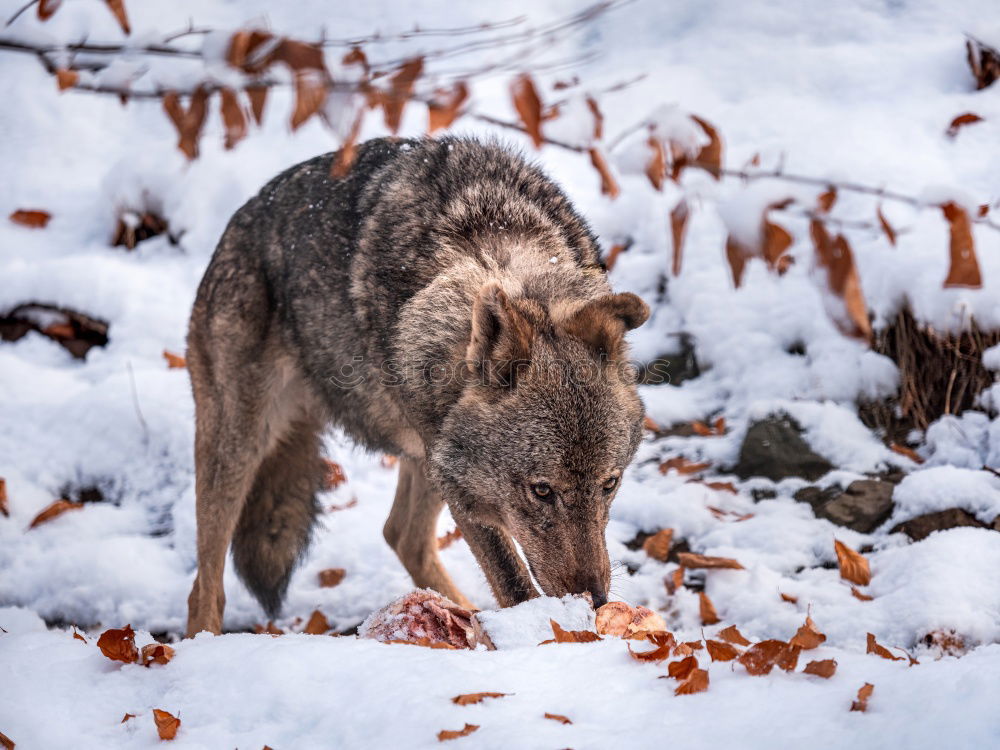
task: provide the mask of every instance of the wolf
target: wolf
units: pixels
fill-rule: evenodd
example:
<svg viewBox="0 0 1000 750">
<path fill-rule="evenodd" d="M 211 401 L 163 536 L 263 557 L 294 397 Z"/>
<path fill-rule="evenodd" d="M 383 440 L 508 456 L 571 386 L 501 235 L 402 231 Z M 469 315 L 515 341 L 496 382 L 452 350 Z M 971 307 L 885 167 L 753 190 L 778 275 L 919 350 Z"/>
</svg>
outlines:
<svg viewBox="0 0 1000 750">
<path fill-rule="evenodd" d="M 223 571 L 230 544 L 236 571 L 269 615 L 277 616 L 294 567 L 306 550 L 318 511 L 316 496 L 325 478 L 320 435 L 333 423 L 364 448 L 400 456 L 398 485 L 383 535 L 415 583 L 472 608 L 438 560 L 435 520 L 446 503 L 502 607 L 539 595 L 534 580 L 547 595 L 589 592 L 596 607 L 607 600 L 611 569 L 604 536 L 611 502 L 641 439 L 643 408 L 628 361 L 625 333 L 646 321 L 649 307 L 633 293 L 613 293 L 601 265 L 596 238 L 559 187 L 523 157 L 498 142 L 445 138 L 436 140 L 376 139 L 361 144 L 347 176 L 330 177 L 335 153 L 312 158 L 278 175 L 235 213 L 221 238 L 199 286 L 190 321 L 187 356 L 195 404 L 195 454 L 198 569 L 189 600 L 188 634 L 221 631 L 224 611 Z"/>
</svg>

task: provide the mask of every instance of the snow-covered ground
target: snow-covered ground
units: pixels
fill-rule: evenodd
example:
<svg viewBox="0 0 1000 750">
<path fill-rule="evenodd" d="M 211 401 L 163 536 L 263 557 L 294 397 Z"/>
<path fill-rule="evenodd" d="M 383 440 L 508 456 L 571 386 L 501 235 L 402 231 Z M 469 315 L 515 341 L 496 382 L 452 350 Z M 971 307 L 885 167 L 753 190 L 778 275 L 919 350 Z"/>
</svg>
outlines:
<svg viewBox="0 0 1000 750">
<path fill-rule="evenodd" d="M 58 90 L 31 56 L 0 56 L 0 216 L 31 207 L 52 212 L 47 229 L 29 229 L 0 220 L 0 313 L 29 300 L 69 307 L 110 322 L 109 342 L 80 361 L 38 333 L 0 346 L 0 477 L 5 479 L 11 515 L 0 520 L 0 682 L 0 729 L 22 748 L 148 746 L 158 742 L 151 709 L 180 714 L 179 747 L 435 747 L 437 731 L 477 724 L 480 730 L 455 742 L 471 747 L 826 747 L 992 747 L 1000 741 L 996 674 L 1000 671 L 1000 533 L 990 528 L 956 528 L 913 542 L 889 529 L 924 513 L 960 507 L 989 527 L 1000 513 L 1000 479 L 980 468 L 1000 466 L 1000 420 L 979 412 L 939 420 L 921 442 L 922 466 L 889 450 L 856 416 L 855 399 L 890 396 L 898 383 L 894 364 L 839 333 L 829 314 L 839 309 L 814 265 L 804 220 L 786 220 L 796 264 L 780 278 L 752 260 L 741 288 L 734 291 L 723 251 L 727 231 L 739 233 L 752 209 L 793 194 L 811 202 L 820 189 L 769 182 L 714 181 L 692 169 L 683 178 L 693 208 L 681 275 L 659 288 L 670 257 L 668 213 L 680 194 L 674 186 L 656 194 L 642 174 L 630 174 L 626 143 L 612 157 L 623 192 L 613 203 L 603 196 L 587 156 L 547 146 L 536 155 L 592 222 L 605 245 L 634 238 L 610 274 L 615 287 L 643 294 L 655 312 L 632 342 L 642 360 L 669 352 L 678 332 L 691 334 L 704 374 L 687 383 L 642 388 L 650 418 L 663 425 L 725 417 L 726 435 L 651 439 L 644 444 L 616 499 L 607 536 L 615 569 L 613 597 L 661 611 L 678 640 L 695 640 L 734 623 L 751 640 L 792 637 L 808 612 L 828 640 L 807 659 L 837 659 L 832 679 L 779 671 L 757 678 L 728 663 L 711 664 L 708 692 L 676 697 L 663 667 L 633 661 L 621 640 L 456 653 L 342 637 L 244 634 L 265 617 L 230 569 L 226 575 L 228 635 L 180 642 L 170 664 L 148 668 L 109 662 L 93 644 L 100 631 L 132 624 L 144 644 L 155 634 L 180 635 L 194 569 L 193 409 L 186 371 L 167 368 L 162 351 L 183 352 L 187 315 L 200 276 L 231 213 L 272 175 L 294 162 L 336 147 L 337 140 L 317 119 L 288 135 L 289 95 L 272 94 L 263 127 L 227 152 L 213 111 L 196 162 L 186 163 L 160 105 Z M 963 32 L 1000 36 L 992 0 L 850 0 L 841 3 L 636 0 L 544 50 L 550 59 L 597 54 L 574 71 L 594 91 L 645 72 L 642 82 L 600 97 L 609 141 L 666 103 L 716 124 L 726 141 L 726 165 L 739 169 L 759 153 L 761 167 L 854 181 L 917 195 L 947 195 L 968 204 L 996 203 L 1000 85 L 975 93 L 965 61 Z M 342 632 L 413 586 L 380 533 L 394 490 L 395 470 L 331 433 L 327 453 L 344 468 L 348 481 L 322 498 L 324 506 L 356 505 L 326 513 L 308 556 L 293 578 L 280 627 L 294 631 L 317 608 Z M 880 326 L 907 298 L 919 318 L 947 330 L 973 315 L 985 326 L 1000 326 L 1000 232 L 975 226 L 983 290 L 942 290 L 949 238 L 939 212 L 885 203 L 882 210 L 902 234 L 894 249 L 878 230 L 848 229 L 868 303 Z M 127 2 L 136 39 L 196 25 L 232 31 L 264 16 L 274 30 L 300 37 L 451 26 L 527 14 L 536 25 L 578 10 L 570 0 L 494 4 L 384 0 L 332 9 L 325 1 Z M 836 467 L 817 486 L 842 485 L 896 467 L 908 473 L 896 490 L 891 518 L 868 535 L 835 525 L 792 497 L 807 481 L 739 480 L 718 468 L 734 464 L 749 423 L 779 410 L 796 418 L 812 448 Z M 712 600 L 722 623 L 702 629 L 698 591 L 664 587 L 678 565 L 653 560 L 630 542 L 665 527 L 699 553 L 736 558 L 745 568 L 688 575 Z M 0 37 L 113 40 L 121 34 L 103 2 L 73 0 L 43 26 L 28 11 Z M 178 247 L 157 236 L 128 253 L 108 242 L 120 207 L 157 210 L 182 237 Z M 459 586 L 481 607 L 494 606 L 487 584 L 463 541 L 441 553 Z M 873 577 L 861 601 L 836 570 L 834 538 L 867 553 Z M 96 485 L 106 498 L 28 531 L 31 520 L 65 490 Z M 706 477 L 738 485 L 737 495 L 657 471 L 661 461 L 677 456 L 713 464 Z M 475 111 L 513 120 L 505 74 L 476 81 Z M 445 37 L 371 46 L 370 58 L 388 59 L 455 42 Z M 874 221 L 875 202 L 841 193 L 833 216 Z M 917 666 L 865 654 L 867 634 L 921 658 Z M 925 644 L 925 635 L 952 633 L 965 642 L 960 659 Z M 498 135 L 529 150 L 519 135 L 463 118 L 455 132 Z M 473 706 L 454 706 L 450 697 L 480 690 L 514 694 Z M 985 118 L 950 140 L 943 134 L 953 117 L 969 110 Z M 488 50 L 439 65 L 452 71 L 511 54 Z M 415 105 L 404 113 L 403 135 L 422 133 L 426 114 Z M 581 131 L 568 117 L 547 125 L 549 135 L 575 141 Z M 876 685 L 866 714 L 847 710 L 865 682 Z M 316 576 L 329 567 L 347 571 L 338 587 L 322 588 Z M 384 135 L 380 117 L 367 118 L 363 137 Z M 0 17 L 12 16 L 22 0 L 2 0 Z M 550 99 L 552 82 L 570 71 L 538 77 Z M 570 717 L 571 726 L 543 718 L 545 711 Z M 86 633 L 87 644 L 72 637 L 71 623 Z"/>
</svg>

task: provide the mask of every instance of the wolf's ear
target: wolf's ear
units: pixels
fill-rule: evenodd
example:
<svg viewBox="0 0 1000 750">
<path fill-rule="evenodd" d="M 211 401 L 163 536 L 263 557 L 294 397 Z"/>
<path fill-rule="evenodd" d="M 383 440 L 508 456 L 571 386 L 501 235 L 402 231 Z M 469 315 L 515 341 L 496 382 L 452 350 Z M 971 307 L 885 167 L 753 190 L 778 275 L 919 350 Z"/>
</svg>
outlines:
<svg viewBox="0 0 1000 750">
<path fill-rule="evenodd" d="M 582 341 L 603 356 L 613 360 L 618 359 L 621 355 L 625 332 L 643 324 L 649 318 L 649 307 L 641 298 L 631 293 L 606 294 L 588 302 L 571 315 L 562 325 L 564 332 Z"/>
<path fill-rule="evenodd" d="M 521 308 L 512 301 L 497 282 L 491 280 L 481 288 L 473 306 L 471 334 L 466 353 L 466 362 L 473 370 L 481 375 L 483 383 L 496 386 L 513 387 L 518 369 L 526 366 L 530 358 L 532 346 L 536 333 L 536 325 L 529 311 Z"/>
</svg>

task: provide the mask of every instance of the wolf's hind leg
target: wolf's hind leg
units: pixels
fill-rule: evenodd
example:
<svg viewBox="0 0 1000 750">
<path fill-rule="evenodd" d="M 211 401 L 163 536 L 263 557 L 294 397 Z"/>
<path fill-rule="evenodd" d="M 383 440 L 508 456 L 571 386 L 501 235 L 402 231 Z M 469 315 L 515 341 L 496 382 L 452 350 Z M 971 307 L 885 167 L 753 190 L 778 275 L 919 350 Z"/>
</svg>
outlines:
<svg viewBox="0 0 1000 750">
<path fill-rule="evenodd" d="M 474 609 L 474 607 L 455 585 L 441 563 L 437 550 L 436 523 L 444 504 L 443 499 L 427 480 L 422 461 L 402 457 L 399 463 L 400 469 L 395 499 L 384 529 L 384 536 L 418 587 L 432 589 L 464 607 Z"/>
</svg>

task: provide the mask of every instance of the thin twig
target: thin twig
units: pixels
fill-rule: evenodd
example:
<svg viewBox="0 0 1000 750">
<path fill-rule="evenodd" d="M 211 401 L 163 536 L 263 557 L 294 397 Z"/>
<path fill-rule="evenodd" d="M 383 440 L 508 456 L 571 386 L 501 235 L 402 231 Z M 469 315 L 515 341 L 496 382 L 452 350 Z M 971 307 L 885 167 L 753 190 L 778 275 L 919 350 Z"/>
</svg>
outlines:
<svg viewBox="0 0 1000 750">
<path fill-rule="evenodd" d="M 33 6 L 37 4 L 40 0 L 30 0 L 26 4 L 21 7 L 6 21 L 5 26 L 10 26 L 20 15 Z"/>
<path fill-rule="evenodd" d="M 144 434 L 144 442 L 148 444 L 149 432 L 147 424 L 142 414 L 138 398 L 137 389 L 130 359 L 127 364 L 130 380 L 131 392 L 136 413 Z"/>
</svg>

